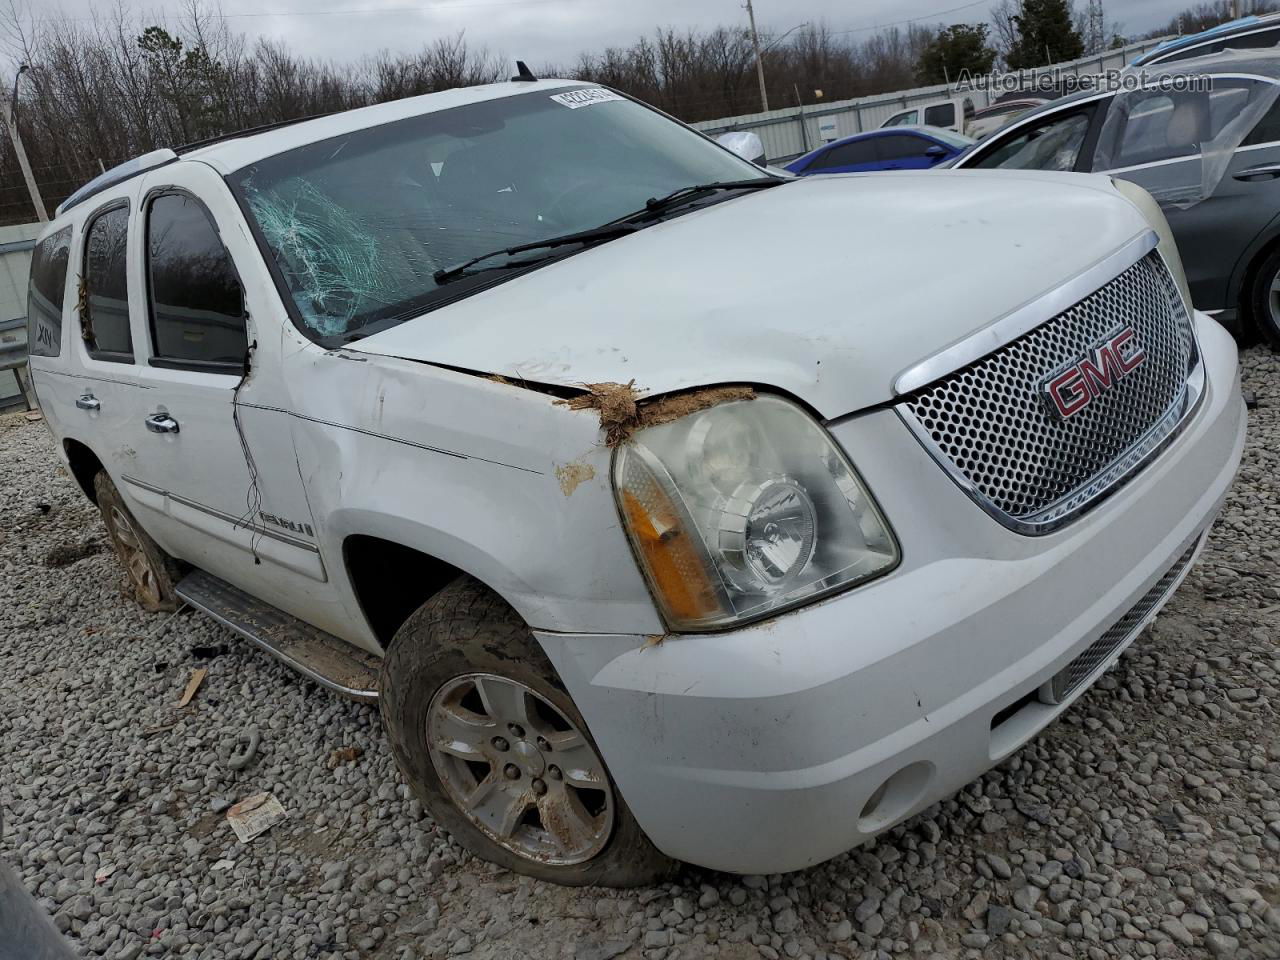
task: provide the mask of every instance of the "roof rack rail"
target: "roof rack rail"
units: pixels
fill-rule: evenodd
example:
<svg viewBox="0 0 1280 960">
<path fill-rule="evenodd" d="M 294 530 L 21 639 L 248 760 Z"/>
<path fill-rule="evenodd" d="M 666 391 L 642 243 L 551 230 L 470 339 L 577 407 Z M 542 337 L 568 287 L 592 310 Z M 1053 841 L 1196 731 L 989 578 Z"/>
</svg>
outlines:
<svg viewBox="0 0 1280 960">
<path fill-rule="evenodd" d="M 175 154 L 182 155 L 207 146 L 226 141 L 254 135 L 265 132 L 330 115 L 329 113 L 318 113 L 269 123 L 217 135 L 212 137 L 189 143 L 174 148 Z"/>
<path fill-rule="evenodd" d="M 79 188 L 64 200 L 55 210 L 55 216 L 59 216 L 68 210 L 95 195 L 107 189 L 144 172 L 177 161 L 178 155 L 170 148 L 161 148 L 124 162 L 107 170 Z"/>
<path fill-rule="evenodd" d="M 105 171 L 76 190 L 56 208 L 54 216 L 58 216 L 98 193 L 142 173 L 176 161 L 182 155 L 203 147 L 229 140 L 249 136 L 327 115 L 322 113 L 284 120 L 231 132 L 172 148 L 161 148 L 124 162 Z"/>
</svg>

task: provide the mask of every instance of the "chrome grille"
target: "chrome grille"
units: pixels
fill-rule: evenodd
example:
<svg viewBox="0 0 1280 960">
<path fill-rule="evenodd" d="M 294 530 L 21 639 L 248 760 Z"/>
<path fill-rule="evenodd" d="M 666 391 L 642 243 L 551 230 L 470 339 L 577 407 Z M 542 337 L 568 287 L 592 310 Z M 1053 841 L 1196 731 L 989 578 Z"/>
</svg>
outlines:
<svg viewBox="0 0 1280 960">
<path fill-rule="evenodd" d="M 1169 594 L 1194 557 L 1201 538 L 1197 538 L 1170 568 L 1124 616 L 1053 678 L 1049 685 L 1048 696 L 1042 691 L 1041 698 L 1051 703 L 1060 703 L 1085 680 L 1119 647 L 1133 636 L 1142 622 Z"/>
<path fill-rule="evenodd" d="M 1044 532 L 1062 524 L 1124 481 L 1173 435 L 1198 393 L 1188 376 L 1198 362 L 1190 319 L 1174 282 L 1157 251 L 1152 251 L 1099 289 L 1056 316 L 993 353 L 907 396 L 898 409 L 925 445 L 974 499 L 1005 524 L 1024 533 Z M 1067 420 L 1056 417 L 1041 394 L 1042 382 L 1077 362 L 1125 325 L 1132 327 L 1146 355 L 1145 361 Z"/>
</svg>

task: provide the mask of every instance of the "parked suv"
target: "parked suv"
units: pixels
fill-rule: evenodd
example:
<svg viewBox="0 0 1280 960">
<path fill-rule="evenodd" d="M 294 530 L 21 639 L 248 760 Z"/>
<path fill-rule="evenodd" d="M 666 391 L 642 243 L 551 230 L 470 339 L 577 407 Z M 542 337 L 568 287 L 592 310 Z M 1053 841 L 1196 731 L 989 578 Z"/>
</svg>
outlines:
<svg viewBox="0 0 1280 960">
<path fill-rule="evenodd" d="M 655 110 L 604 88 L 547 79 L 441 92 L 144 157 L 74 194 L 39 239 L 31 278 L 31 369 L 59 454 L 101 514 L 139 600 L 154 608 L 189 602 L 338 692 L 378 702 L 401 771 L 434 818 L 482 858 L 563 883 L 637 884 L 664 875 L 677 860 L 744 874 L 796 870 L 845 851 L 961 788 L 1055 719 L 1124 649 L 1188 572 L 1235 474 L 1245 429 L 1233 341 L 1190 305 L 1177 252 L 1159 210 L 1139 188 L 1090 176 L 922 173 L 778 180 Z"/>
<path fill-rule="evenodd" d="M 1241 336 L 1253 328 L 1280 349 L 1280 50 L 1226 52 L 1161 67 L 1144 68 L 1144 85 L 1083 93 L 1058 100 L 1028 114 L 969 149 L 950 165 L 955 169 L 1074 171 L 1107 174 L 1136 183 L 1158 199 L 1183 256 L 1194 304 Z"/>
</svg>

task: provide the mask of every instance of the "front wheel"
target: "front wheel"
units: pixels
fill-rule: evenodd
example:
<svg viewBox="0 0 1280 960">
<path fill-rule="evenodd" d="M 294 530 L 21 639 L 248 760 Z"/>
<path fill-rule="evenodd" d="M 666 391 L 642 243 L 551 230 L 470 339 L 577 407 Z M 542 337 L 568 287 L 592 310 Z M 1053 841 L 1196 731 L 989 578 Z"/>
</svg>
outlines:
<svg viewBox="0 0 1280 960">
<path fill-rule="evenodd" d="M 620 796 L 582 718 L 545 654 L 517 614 L 502 600 L 478 582 L 464 576 L 428 601 L 397 631 L 382 668 L 380 705 L 383 718 L 400 770 L 430 814 L 473 854 L 519 873 L 562 884 L 628 886 L 654 882 L 672 873 L 675 863 L 658 852 L 646 838 Z"/>
<path fill-rule="evenodd" d="M 1250 293 L 1250 311 L 1255 325 L 1261 335 L 1269 342 L 1273 349 L 1280 349 L 1280 247 L 1267 254 L 1255 273 Z"/>
</svg>

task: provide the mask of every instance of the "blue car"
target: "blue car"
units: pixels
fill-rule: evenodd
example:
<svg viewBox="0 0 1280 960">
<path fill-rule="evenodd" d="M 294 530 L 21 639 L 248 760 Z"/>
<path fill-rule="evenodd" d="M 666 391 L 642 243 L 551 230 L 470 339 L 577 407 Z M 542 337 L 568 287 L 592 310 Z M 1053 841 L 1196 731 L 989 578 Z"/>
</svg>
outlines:
<svg viewBox="0 0 1280 960">
<path fill-rule="evenodd" d="M 970 138 L 941 128 L 926 126 L 902 126 L 875 130 L 831 142 L 788 163 L 785 169 L 799 176 L 868 171 L 926 169 L 936 166 L 958 155 L 976 141 Z"/>
</svg>

